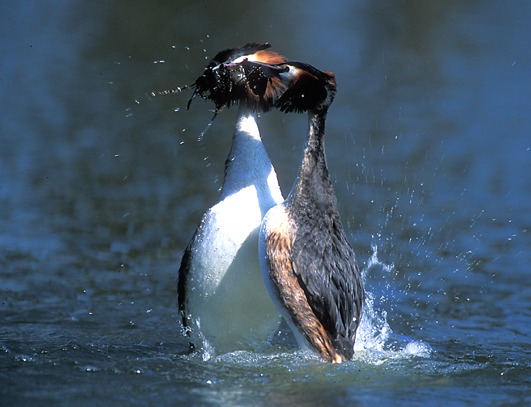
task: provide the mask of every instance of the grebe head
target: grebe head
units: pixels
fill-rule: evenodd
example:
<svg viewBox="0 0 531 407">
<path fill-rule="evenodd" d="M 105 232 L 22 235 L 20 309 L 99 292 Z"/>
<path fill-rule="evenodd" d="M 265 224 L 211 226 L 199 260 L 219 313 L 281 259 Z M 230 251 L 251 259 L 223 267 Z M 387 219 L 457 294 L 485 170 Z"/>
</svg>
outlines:
<svg viewBox="0 0 531 407">
<path fill-rule="evenodd" d="M 218 111 L 224 107 L 236 103 L 245 102 L 258 110 L 266 111 L 270 109 L 283 91 L 285 87 L 279 77 L 279 73 L 288 69 L 283 65 L 285 58 L 274 52 L 267 50 L 271 46 L 268 42 L 264 44 L 250 43 L 240 48 L 227 49 L 218 53 L 206 68 L 203 73 L 193 84 L 195 88 L 187 107 L 189 108 L 192 101 L 197 95 L 214 102 Z"/>
<path fill-rule="evenodd" d="M 280 73 L 281 77 L 285 77 L 289 84 L 286 90 L 275 103 L 275 106 L 285 113 L 294 112 L 326 112 L 333 101 L 336 91 L 336 84 L 335 75 L 331 72 L 323 72 L 308 64 L 297 62 L 289 62 L 285 64 L 288 68 L 287 73 Z"/>
<path fill-rule="evenodd" d="M 335 75 L 330 72 L 323 72 L 308 64 L 297 62 L 289 62 L 282 56 L 267 49 L 271 46 L 268 42 L 264 44 L 250 43 L 240 48 L 227 49 L 218 53 L 193 85 L 195 89 L 188 103 L 188 109 L 192 101 L 197 95 L 214 102 L 216 106 L 216 112 L 235 103 L 245 103 L 257 110 L 265 112 L 275 107 L 286 113 L 312 111 L 317 112 L 326 111 L 334 99 L 336 88 Z"/>
</svg>

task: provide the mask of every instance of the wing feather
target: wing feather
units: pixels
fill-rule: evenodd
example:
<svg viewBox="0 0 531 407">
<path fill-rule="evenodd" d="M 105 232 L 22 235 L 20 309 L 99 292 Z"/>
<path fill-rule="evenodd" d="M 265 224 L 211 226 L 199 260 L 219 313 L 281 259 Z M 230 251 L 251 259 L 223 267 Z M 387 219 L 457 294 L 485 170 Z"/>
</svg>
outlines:
<svg viewBox="0 0 531 407">
<path fill-rule="evenodd" d="M 309 302 L 310 298 L 303 279 L 301 279 L 301 274 L 292 260 L 293 237 L 286 223 L 283 227 L 277 228 L 266 236 L 266 252 L 269 268 L 269 276 L 273 282 L 273 286 L 281 303 L 288 313 L 292 321 L 299 329 L 305 338 L 321 355 L 325 359 L 331 362 L 341 362 L 345 360 L 344 356 L 337 352 L 325 327 Z"/>
</svg>

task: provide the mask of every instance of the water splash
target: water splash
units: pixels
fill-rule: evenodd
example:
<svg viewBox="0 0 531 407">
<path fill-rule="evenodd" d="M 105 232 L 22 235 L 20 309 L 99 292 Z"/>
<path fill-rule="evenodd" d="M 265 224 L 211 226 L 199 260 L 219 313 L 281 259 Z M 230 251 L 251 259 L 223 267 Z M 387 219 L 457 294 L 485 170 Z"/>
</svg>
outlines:
<svg viewBox="0 0 531 407">
<path fill-rule="evenodd" d="M 370 291 L 370 287 L 366 287 L 366 294 L 362 318 L 357 334 L 357 340 L 355 346 L 355 352 L 361 352 L 365 351 L 369 356 L 370 360 L 373 356 L 377 360 L 381 357 L 429 357 L 432 352 L 430 346 L 422 341 L 418 341 L 406 336 L 393 332 L 387 320 L 387 310 L 375 307 L 375 301 L 374 294 Z M 384 274 L 391 274 L 394 270 L 394 266 L 381 262 L 378 258 L 378 250 L 376 245 L 372 245 L 372 254 L 367 263 L 367 265 L 362 272 L 363 281 L 366 282 L 368 274 L 375 269 L 381 269 Z M 389 285 L 385 288 L 389 289 Z"/>
<path fill-rule="evenodd" d="M 357 340 L 355 346 L 355 351 L 370 350 L 383 351 L 385 348 L 385 344 L 389 336 L 392 331 L 387 321 L 387 310 L 376 310 L 374 303 L 374 295 L 369 289 L 368 291 L 366 282 L 368 273 L 377 266 L 383 268 L 384 272 L 391 272 L 392 266 L 382 263 L 378 260 L 377 251 L 377 246 L 373 244 L 372 248 L 373 252 L 365 267 L 362 272 L 362 277 L 366 288 L 366 292 L 362 318 L 357 334 Z"/>
<path fill-rule="evenodd" d="M 198 142 L 202 142 L 204 138 L 204 137 L 207 132 L 211 127 L 214 120 L 216 116 L 214 114 L 214 116 L 211 120 L 207 125 L 205 129 L 202 131 L 198 137 Z"/>
</svg>

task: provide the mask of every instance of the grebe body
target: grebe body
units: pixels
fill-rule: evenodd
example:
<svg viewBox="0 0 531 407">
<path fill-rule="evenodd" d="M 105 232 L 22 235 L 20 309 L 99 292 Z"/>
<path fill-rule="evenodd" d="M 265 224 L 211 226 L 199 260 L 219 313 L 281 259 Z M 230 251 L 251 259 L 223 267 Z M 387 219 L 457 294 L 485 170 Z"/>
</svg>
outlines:
<svg viewBox="0 0 531 407">
<path fill-rule="evenodd" d="M 259 344 L 272 335 L 278 327 L 280 317 L 263 284 L 257 252 L 258 232 L 261 221 L 268 209 L 283 201 L 276 174 L 261 140 L 256 121 L 256 111 L 242 104 L 239 109 L 237 123 L 232 145 L 226 164 L 225 177 L 218 203 L 205 213 L 195 234 L 185 251 L 179 272 L 178 287 L 179 306 L 185 330 L 190 334 L 191 343 L 196 347 L 205 346 L 205 339 L 216 352 L 222 353 Z"/>
<path fill-rule="evenodd" d="M 267 50 L 268 44 L 249 44 L 241 48 L 219 52 L 194 84 L 195 90 L 188 104 L 198 95 L 215 103 L 217 113 L 220 109 L 233 103 L 239 103 L 237 121 L 230 152 L 226 160 L 224 180 L 218 202 L 205 213 L 193 237 L 184 252 L 179 270 L 177 287 L 179 308 L 184 333 L 189 337 L 191 348 L 222 353 L 239 349 L 258 346 L 275 333 L 281 317 L 264 286 L 257 254 L 258 234 L 262 218 L 271 207 L 283 201 L 276 174 L 261 139 L 257 123 L 257 112 L 268 110 L 283 84 L 276 76 L 277 68 L 268 66 L 268 62 L 279 63 L 284 61 L 282 56 Z"/>
<path fill-rule="evenodd" d="M 309 133 L 298 177 L 286 201 L 270 209 L 262 221 L 259 240 L 259 254 L 265 283 L 272 297 L 293 331 L 300 345 L 314 350 L 327 361 L 338 363 L 348 360 L 353 356 L 356 331 L 360 322 L 364 293 L 360 271 L 356 263 L 354 252 L 346 238 L 339 216 L 335 194 L 326 163 L 324 138 L 326 115 L 335 93 L 335 79 L 333 74 L 321 72 L 310 66 L 299 64 L 298 68 L 306 75 L 317 77 L 323 82 L 322 91 L 314 93 L 314 98 L 308 106 L 308 98 L 296 98 L 304 93 L 306 80 L 301 82 L 299 89 L 294 88 L 291 95 L 286 92 L 284 107 L 295 111 L 302 101 L 309 113 Z"/>
</svg>

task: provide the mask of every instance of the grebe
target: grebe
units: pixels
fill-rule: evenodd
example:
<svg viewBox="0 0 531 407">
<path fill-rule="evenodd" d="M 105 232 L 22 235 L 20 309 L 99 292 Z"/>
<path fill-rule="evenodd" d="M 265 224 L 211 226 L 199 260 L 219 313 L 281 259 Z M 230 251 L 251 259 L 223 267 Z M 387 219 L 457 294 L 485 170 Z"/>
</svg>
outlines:
<svg viewBox="0 0 531 407">
<path fill-rule="evenodd" d="M 283 201 L 282 195 L 274 168 L 262 143 L 257 123 L 257 111 L 268 111 L 285 88 L 277 75 L 282 69 L 269 64 L 284 63 L 284 58 L 274 52 L 266 51 L 270 44 L 252 44 L 236 49 L 231 49 L 219 52 L 194 84 L 195 89 L 188 103 L 188 107 L 196 95 L 214 101 L 217 113 L 220 109 L 233 103 L 239 103 L 236 126 L 229 155 L 226 161 L 224 178 L 219 201 L 204 214 L 194 235 L 184 252 L 179 270 L 177 287 L 178 291 L 178 305 L 185 334 L 189 337 L 191 349 L 205 347 L 208 343 L 215 352 L 223 353 L 255 345 L 265 340 L 275 332 L 280 322 L 280 315 L 264 286 L 257 254 L 258 232 L 262 218 L 271 207 Z"/>
<path fill-rule="evenodd" d="M 343 229 L 337 207 L 336 197 L 327 167 L 324 146 L 325 120 L 336 91 L 335 76 L 331 73 L 324 73 L 308 65 L 289 63 L 299 86 L 293 86 L 281 96 L 277 105 L 282 111 L 308 110 L 309 120 L 309 133 L 299 174 L 287 199 L 268 211 L 262 222 L 259 239 L 259 253 L 264 280 L 270 294 L 293 331 L 300 346 L 309 347 L 314 350 L 329 362 L 340 363 L 352 358 L 356 333 L 360 321 L 364 294 L 360 271 L 356 263 L 355 254 L 348 242 Z M 315 92 L 309 98 L 305 91 L 305 84 L 316 79 L 322 82 L 321 91 Z"/>
</svg>

